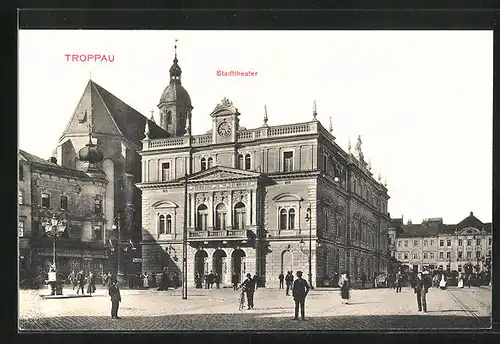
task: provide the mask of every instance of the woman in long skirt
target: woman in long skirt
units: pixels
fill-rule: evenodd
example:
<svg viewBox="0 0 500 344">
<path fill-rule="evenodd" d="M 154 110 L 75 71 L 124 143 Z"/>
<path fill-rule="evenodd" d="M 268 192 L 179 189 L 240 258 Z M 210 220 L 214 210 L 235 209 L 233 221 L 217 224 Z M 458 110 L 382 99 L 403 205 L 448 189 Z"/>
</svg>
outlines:
<svg viewBox="0 0 500 344">
<path fill-rule="evenodd" d="M 142 277 L 143 281 L 143 288 L 148 289 L 149 287 L 149 277 L 146 271 Z"/>
<path fill-rule="evenodd" d="M 348 301 L 350 297 L 349 288 L 350 290 L 349 284 L 349 280 L 347 276 L 347 273 L 343 273 L 340 278 L 339 283 L 342 301 L 343 304 L 348 304 Z"/>
</svg>

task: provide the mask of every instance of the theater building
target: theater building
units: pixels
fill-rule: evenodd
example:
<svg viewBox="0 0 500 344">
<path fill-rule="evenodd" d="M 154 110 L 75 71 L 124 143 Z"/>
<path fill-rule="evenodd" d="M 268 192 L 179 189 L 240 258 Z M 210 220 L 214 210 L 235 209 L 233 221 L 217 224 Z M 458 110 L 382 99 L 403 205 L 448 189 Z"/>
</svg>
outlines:
<svg viewBox="0 0 500 344">
<path fill-rule="evenodd" d="M 372 175 L 370 163 L 364 161 L 360 136 L 352 153 L 350 145 L 346 152 L 336 143 L 331 126 L 328 130 L 318 121 L 315 108 L 303 123 L 268 126 L 266 110 L 262 113 L 263 121 L 259 128 L 246 129 L 240 124 L 246 118 L 229 99 L 223 99 L 208 116 L 212 117 L 212 125 L 205 134 L 195 135 L 191 134 L 192 110 L 191 98 L 181 82 L 181 70 L 176 56 L 170 71 L 170 83 L 163 92 L 159 100 L 160 126 L 169 136 L 162 139 L 153 137 L 149 120 L 145 130 L 141 148 L 142 168 L 141 182 L 136 185 L 142 190 L 142 272 L 154 273 L 166 270 L 170 275 L 182 273 L 182 247 L 183 231 L 186 226 L 188 243 L 187 274 L 188 286 L 194 286 L 196 274 L 203 275 L 211 271 L 221 274 L 223 284 L 230 285 L 232 273 L 243 279 L 245 273 L 258 274 L 266 286 L 278 287 L 278 276 L 281 272 L 302 270 L 307 279 L 309 256 L 311 260 L 312 282 L 314 286 L 331 284 L 332 279 L 343 271 L 348 271 L 356 282 L 364 272 L 368 277 L 386 271 L 388 262 L 388 229 L 390 220 L 387 207 L 389 198 L 386 186 Z"/>
<path fill-rule="evenodd" d="M 488 270 L 492 255 L 492 223 L 482 223 L 471 211 L 470 215 L 457 224 L 444 224 L 442 218 L 433 218 L 425 219 L 419 224 L 414 224 L 410 221 L 403 225 L 403 219 L 393 219 L 391 225 L 390 232 L 394 237 L 392 249 L 393 255 L 402 265 L 406 265 L 410 270 L 417 271 L 421 270 L 424 266 L 431 270 L 439 270 L 464 272 L 464 265 L 471 264 L 477 272 Z"/>
</svg>

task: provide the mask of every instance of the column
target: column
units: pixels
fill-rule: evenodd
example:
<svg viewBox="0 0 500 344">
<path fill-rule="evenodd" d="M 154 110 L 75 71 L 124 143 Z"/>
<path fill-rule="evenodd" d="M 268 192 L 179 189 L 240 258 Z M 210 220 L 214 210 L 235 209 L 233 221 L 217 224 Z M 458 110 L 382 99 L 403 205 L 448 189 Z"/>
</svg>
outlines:
<svg viewBox="0 0 500 344">
<path fill-rule="evenodd" d="M 190 218 L 190 227 L 194 228 L 195 227 L 196 211 L 195 198 L 195 194 L 190 194 L 191 213 Z"/>
<path fill-rule="evenodd" d="M 213 224 L 214 208 L 214 196 L 213 192 L 211 192 L 209 197 L 208 212 L 209 212 L 208 217 L 208 224 L 207 226 L 208 230 L 212 230 L 213 228 Z"/>
<path fill-rule="evenodd" d="M 256 203 L 256 192 L 253 191 L 255 190 L 250 190 L 250 195 L 252 207 L 251 205 L 251 217 L 252 225 L 256 225 L 257 212 Z"/>
<path fill-rule="evenodd" d="M 233 205 L 232 192 L 233 191 L 229 190 L 228 210 L 228 214 L 227 218 L 226 229 L 232 229 L 233 227 Z"/>
<path fill-rule="evenodd" d="M 248 196 L 246 204 L 246 209 L 245 218 L 241 220 L 244 220 L 246 226 L 250 226 L 253 225 L 252 217 L 252 213 L 254 213 L 255 212 L 253 203 L 252 202 L 252 192 L 250 189 L 248 192 Z"/>
</svg>

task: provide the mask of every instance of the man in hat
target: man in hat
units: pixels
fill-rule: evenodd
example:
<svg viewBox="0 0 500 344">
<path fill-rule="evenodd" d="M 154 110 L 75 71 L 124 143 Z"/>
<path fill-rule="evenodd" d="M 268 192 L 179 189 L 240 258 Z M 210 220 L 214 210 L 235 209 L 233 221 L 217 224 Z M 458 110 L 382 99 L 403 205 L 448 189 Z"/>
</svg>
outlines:
<svg viewBox="0 0 500 344">
<path fill-rule="evenodd" d="M 305 299 L 310 289 L 310 287 L 306 280 L 302 279 L 302 272 L 298 270 L 296 274 L 297 278 L 293 283 L 292 293 L 295 303 L 295 315 L 294 320 L 298 320 L 299 305 L 301 309 L 301 319 L 304 320 L 305 316 Z"/>
<path fill-rule="evenodd" d="M 415 292 L 417 296 L 417 301 L 418 311 L 420 311 L 427 312 L 427 310 L 426 295 L 430 286 L 430 282 L 427 274 L 424 275 L 422 272 L 419 272 L 416 279 L 414 283 L 414 286 Z"/>
<path fill-rule="evenodd" d="M 252 278 L 250 273 L 247 273 L 246 277 L 247 277 L 245 281 L 238 287 L 238 289 L 243 288 L 243 291 L 246 293 L 247 297 L 248 310 L 253 309 L 254 309 L 254 304 L 253 300 L 255 289 L 255 282 Z"/>
<path fill-rule="evenodd" d="M 108 292 L 111 299 L 112 306 L 111 309 L 111 315 L 112 319 L 120 319 L 120 317 L 118 317 L 118 314 L 119 302 L 121 302 L 121 296 L 119 288 L 116 279 L 113 279 L 109 288 Z"/>
</svg>

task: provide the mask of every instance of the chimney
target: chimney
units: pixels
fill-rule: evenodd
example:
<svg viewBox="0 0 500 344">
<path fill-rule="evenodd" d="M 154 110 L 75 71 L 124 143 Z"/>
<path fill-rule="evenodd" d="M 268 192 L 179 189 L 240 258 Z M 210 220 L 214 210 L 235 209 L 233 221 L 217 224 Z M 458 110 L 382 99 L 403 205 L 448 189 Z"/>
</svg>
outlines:
<svg viewBox="0 0 500 344">
<path fill-rule="evenodd" d="M 57 164 L 57 158 L 53 156 L 54 157 L 51 157 L 47 160 L 52 163 Z"/>
<path fill-rule="evenodd" d="M 407 222 L 408 225 L 411 225 L 412 224 L 412 220 L 410 219 L 408 219 Z"/>
</svg>

